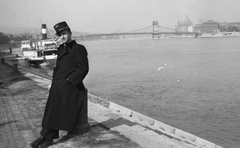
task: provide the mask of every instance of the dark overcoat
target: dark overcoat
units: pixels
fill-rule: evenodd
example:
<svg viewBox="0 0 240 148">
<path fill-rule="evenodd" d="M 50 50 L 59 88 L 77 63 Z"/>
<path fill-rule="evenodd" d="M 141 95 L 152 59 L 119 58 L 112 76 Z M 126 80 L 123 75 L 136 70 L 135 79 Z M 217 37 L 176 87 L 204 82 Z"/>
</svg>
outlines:
<svg viewBox="0 0 240 148">
<path fill-rule="evenodd" d="M 88 59 L 87 52 L 86 48 L 82 45 L 75 43 L 77 42 L 73 40 L 66 44 L 62 44 L 58 49 L 58 55 L 57 59 L 56 66 L 53 71 L 53 76 L 52 85 L 50 89 L 49 96 L 46 105 L 44 115 L 42 122 L 42 127 L 52 129 L 71 131 L 76 125 L 80 111 L 83 106 L 83 101 L 84 97 L 85 89 L 83 82 L 83 80 L 87 74 L 89 69 Z M 83 120 L 86 120 L 86 117 L 83 117 Z"/>
</svg>

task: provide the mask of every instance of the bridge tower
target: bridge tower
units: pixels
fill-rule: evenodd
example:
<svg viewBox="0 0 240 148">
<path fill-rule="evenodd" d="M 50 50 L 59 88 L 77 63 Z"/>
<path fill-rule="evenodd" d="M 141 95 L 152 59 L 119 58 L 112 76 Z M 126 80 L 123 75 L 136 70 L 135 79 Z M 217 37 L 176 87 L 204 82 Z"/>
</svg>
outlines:
<svg viewBox="0 0 240 148">
<path fill-rule="evenodd" d="M 152 38 L 155 39 L 159 39 L 159 35 L 158 26 L 158 21 L 153 21 L 153 29 Z"/>
</svg>

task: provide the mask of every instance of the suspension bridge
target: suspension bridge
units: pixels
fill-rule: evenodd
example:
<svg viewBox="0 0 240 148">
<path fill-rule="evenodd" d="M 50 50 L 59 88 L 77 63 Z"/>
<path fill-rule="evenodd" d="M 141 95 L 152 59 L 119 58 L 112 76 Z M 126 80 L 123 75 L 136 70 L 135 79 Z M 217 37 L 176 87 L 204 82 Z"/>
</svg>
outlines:
<svg viewBox="0 0 240 148">
<path fill-rule="evenodd" d="M 159 25 L 157 21 L 154 21 L 151 26 L 144 27 L 137 29 L 125 32 L 108 33 L 90 34 L 78 36 L 74 36 L 75 39 L 93 38 L 96 37 L 103 37 L 101 38 L 108 37 L 124 36 L 128 36 L 145 35 L 152 35 L 152 38 L 155 39 L 159 39 L 160 37 L 160 35 L 166 35 L 171 36 L 169 35 L 182 36 L 191 36 L 196 37 L 200 34 L 196 32 L 178 32 L 174 29 L 162 26 Z M 163 29 L 168 31 L 161 31 L 159 30 L 164 30 Z"/>
</svg>

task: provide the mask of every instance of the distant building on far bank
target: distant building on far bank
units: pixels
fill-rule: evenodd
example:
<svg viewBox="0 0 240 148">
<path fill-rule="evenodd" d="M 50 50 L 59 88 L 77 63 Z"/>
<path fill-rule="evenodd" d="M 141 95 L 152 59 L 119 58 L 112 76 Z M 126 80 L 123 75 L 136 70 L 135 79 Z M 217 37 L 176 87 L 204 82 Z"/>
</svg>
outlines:
<svg viewBox="0 0 240 148">
<path fill-rule="evenodd" d="M 175 26 L 176 32 L 191 32 L 208 33 L 216 33 L 220 31 L 218 26 L 218 22 L 212 21 L 214 20 L 209 20 L 205 22 L 202 22 L 202 24 L 193 24 L 193 22 L 188 18 L 190 17 L 186 16 L 185 20 L 181 22 L 182 21 L 178 21 L 178 24 Z"/>
<path fill-rule="evenodd" d="M 219 27 L 218 26 L 219 23 L 212 20 L 208 20 L 208 21 L 202 23 L 202 33 L 219 33 L 220 31 Z"/>
<path fill-rule="evenodd" d="M 202 33 L 203 29 L 203 25 L 201 24 L 197 24 L 193 25 L 193 32 L 195 32 Z"/>
<path fill-rule="evenodd" d="M 184 21 L 178 21 L 178 23 L 175 27 L 175 31 L 178 32 L 194 32 L 211 34 L 215 33 L 224 32 L 240 32 L 240 22 L 226 23 L 227 22 L 221 23 L 219 23 L 213 20 L 208 20 L 205 22 L 200 23 L 202 24 L 193 24 L 193 23 L 189 18 L 187 14 L 186 17 Z"/>
<path fill-rule="evenodd" d="M 202 22 L 202 24 L 197 24 L 193 25 L 193 32 L 206 33 L 219 33 L 220 31 L 219 27 L 219 23 L 212 20 L 209 20 L 205 22 Z"/>
<path fill-rule="evenodd" d="M 225 23 L 219 23 L 219 28 L 221 31 L 222 32 L 240 32 L 240 22 L 235 22 L 229 23 L 223 22 Z"/>
<path fill-rule="evenodd" d="M 178 21 L 178 23 L 175 27 L 176 32 L 193 32 L 192 29 L 193 24 L 191 20 L 189 18 L 187 14 L 186 17 L 184 21 Z"/>
</svg>

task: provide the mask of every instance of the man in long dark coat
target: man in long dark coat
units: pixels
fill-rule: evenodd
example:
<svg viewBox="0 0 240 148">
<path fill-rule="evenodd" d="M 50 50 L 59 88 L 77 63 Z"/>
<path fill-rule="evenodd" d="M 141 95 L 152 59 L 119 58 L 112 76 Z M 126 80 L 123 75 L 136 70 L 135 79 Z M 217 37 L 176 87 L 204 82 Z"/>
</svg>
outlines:
<svg viewBox="0 0 240 148">
<path fill-rule="evenodd" d="M 85 133 L 89 131 L 89 128 L 87 112 L 87 91 L 83 84 L 83 80 L 88 73 L 89 67 L 86 48 L 84 46 L 77 43 L 71 37 L 72 33 L 69 27 L 66 22 L 61 22 L 53 26 L 59 39 L 62 43 L 58 49 L 58 55 L 57 59 L 56 66 L 53 71 L 53 78 L 51 86 L 49 91 L 49 95 L 45 109 L 44 116 L 42 121 L 42 125 L 41 136 L 30 144 L 33 147 L 40 148 L 47 147 L 53 144 L 53 139 L 59 138 L 59 130 L 68 131 L 67 136 L 77 135 Z"/>
</svg>

